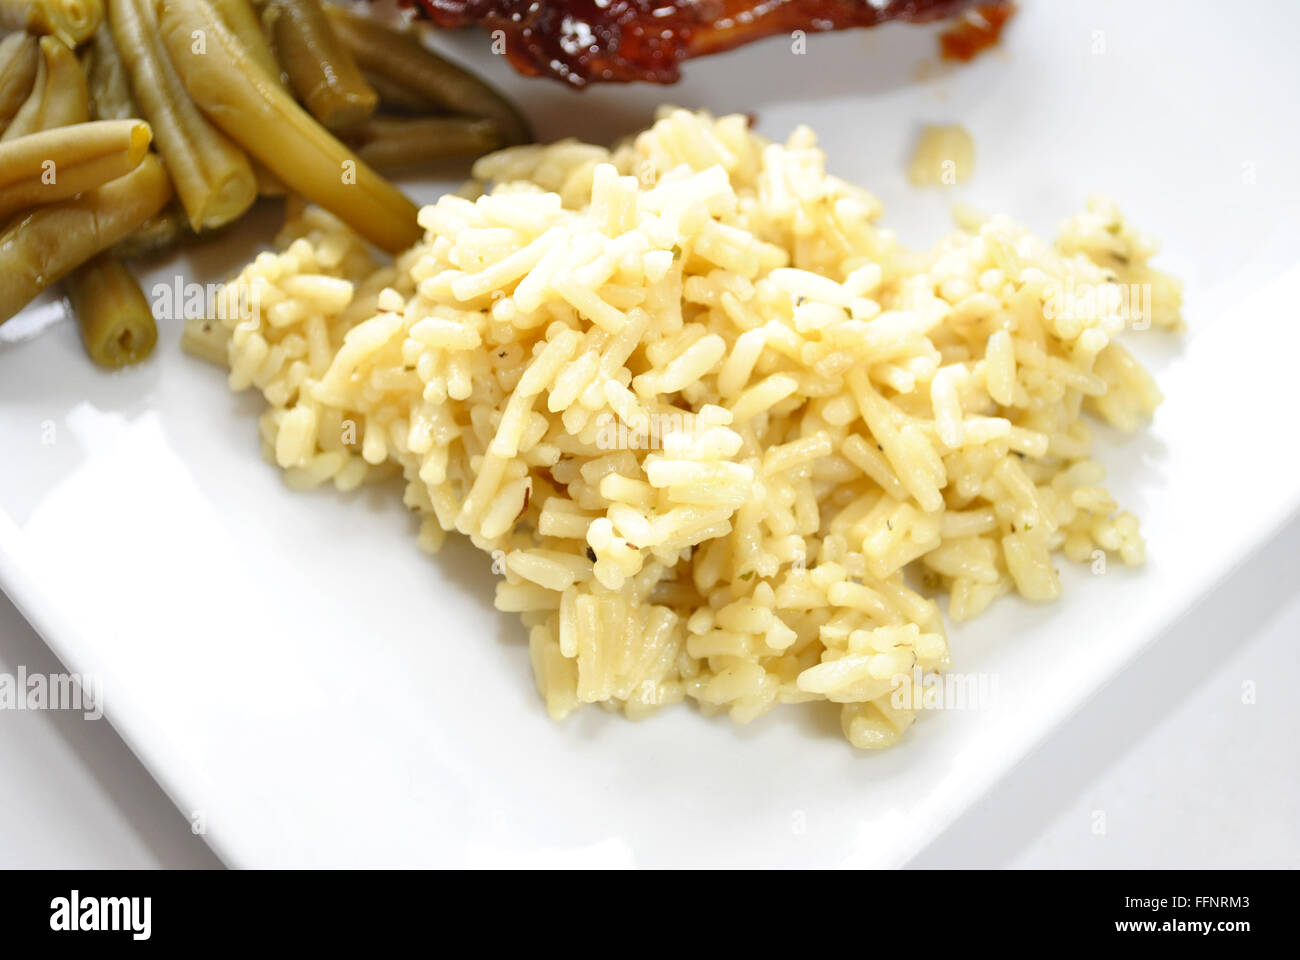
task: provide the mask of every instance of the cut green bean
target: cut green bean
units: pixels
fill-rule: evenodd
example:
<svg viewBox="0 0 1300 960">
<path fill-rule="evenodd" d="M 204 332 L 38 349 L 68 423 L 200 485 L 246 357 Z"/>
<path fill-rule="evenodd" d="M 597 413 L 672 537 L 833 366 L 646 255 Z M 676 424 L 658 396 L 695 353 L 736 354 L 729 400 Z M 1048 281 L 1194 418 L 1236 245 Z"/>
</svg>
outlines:
<svg viewBox="0 0 1300 960">
<path fill-rule="evenodd" d="M 109 119 L 120 116 L 137 118 L 141 116 L 141 111 L 130 88 L 129 76 L 112 36 L 109 25 L 106 20 L 92 37 L 83 54 L 83 67 L 86 71 L 91 95 L 91 114 L 93 119 Z M 130 259 L 153 255 L 173 246 L 192 232 L 182 206 L 174 197 L 164 210 L 150 218 L 126 238 L 115 245 L 113 251 L 119 258 Z"/>
<path fill-rule="evenodd" d="M 373 71 L 363 71 L 366 80 L 378 94 L 381 109 L 403 113 L 408 115 L 425 116 L 443 113 L 443 109 L 435 102 Z"/>
<path fill-rule="evenodd" d="M 50 204 L 83 193 L 82 200 L 95 197 L 99 188 L 126 175 L 143 161 L 153 136 L 147 123 L 129 117 L 136 111 L 119 63 L 114 64 L 106 27 L 101 23 L 93 35 L 100 38 L 98 54 L 87 51 L 88 66 L 98 62 L 104 69 L 97 78 L 101 100 L 94 112 L 109 109 L 123 119 L 84 123 L 91 110 L 87 75 L 62 39 L 44 36 L 40 42 L 47 88 L 39 109 L 21 114 L 8 133 L 26 123 L 42 131 L 0 143 L 0 156 L 9 151 L 11 173 L 22 178 L 0 193 L 0 213 L 6 214 L 34 203 Z M 82 243 L 95 245 L 85 249 L 87 256 L 118 240 L 112 222 L 115 211 L 51 209 L 49 218 L 28 216 L 26 232 L 19 234 L 10 248 L 21 268 L 24 254 L 42 271 L 17 278 L 20 291 L 26 278 L 31 289 L 65 273 L 85 350 L 97 364 L 115 368 L 148 356 L 157 340 L 157 328 L 134 278 L 115 259 L 77 264 L 72 258 Z M 57 253 L 41 249 L 52 236 L 60 239 Z M 170 194 L 170 185 L 159 167 L 164 186 Z M 53 275 L 45 270 L 46 263 L 53 265 Z M 147 197 L 147 182 L 141 188 Z"/>
<path fill-rule="evenodd" d="M 103 18 L 103 0 L 0 0 L 0 30 L 26 30 L 39 35 L 53 35 L 64 41 L 67 46 L 74 48 L 91 36 Z"/>
<path fill-rule="evenodd" d="M 258 195 L 262 197 L 282 197 L 288 194 L 288 190 L 284 183 L 260 161 L 251 157 L 257 185 Z"/>
<path fill-rule="evenodd" d="M 290 86 L 312 115 L 328 128 L 338 130 L 353 126 L 372 115 L 378 104 L 378 94 L 364 79 L 347 46 L 336 37 L 330 21 L 317 0 L 268 0 L 262 20 L 268 26 L 276 55 L 290 82 Z"/>
<path fill-rule="evenodd" d="M 147 123 L 136 119 L 80 124 L 32 134 L 0 143 L 0 221 L 23 209 L 66 199 L 127 174 L 143 160 L 151 140 L 151 132 Z"/>
<path fill-rule="evenodd" d="M 38 40 L 27 33 L 14 33 L 0 40 L 0 134 L 2 134 L 27 99 L 34 87 L 40 61 Z"/>
<path fill-rule="evenodd" d="M 35 208 L 0 232 L 0 322 L 7 321 L 40 292 L 64 278 L 81 264 L 121 240 L 165 206 L 172 194 L 171 184 L 158 157 L 149 153 L 129 174 L 68 200 Z"/>
<path fill-rule="evenodd" d="M 268 41 L 257 12 L 248 0 L 213 0 L 213 5 L 222 21 L 243 44 L 251 60 L 266 71 L 273 78 L 282 83 L 283 71 Z"/>
<path fill-rule="evenodd" d="M 136 279 L 120 260 L 110 252 L 104 252 L 79 267 L 66 282 L 67 292 L 80 329 L 84 348 L 93 361 L 102 367 L 116 369 L 141 361 L 151 353 L 156 343 L 158 331 L 149 304 Z"/>
<path fill-rule="evenodd" d="M 130 86 L 129 74 L 113 39 L 109 24 L 104 21 L 91 37 L 82 54 L 82 64 L 87 80 L 90 97 L 90 116 L 96 120 L 109 120 L 137 118 L 143 116 Z"/>
<path fill-rule="evenodd" d="M 494 123 L 487 120 L 462 117 L 424 117 L 418 118 L 377 116 L 367 121 L 349 134 L 349 142 L 364 161 L 382 172 L 411 170 L 442 158 L 479 156 L 502 146 L 501 137 Z"/>
<path fill-rule="evenodd" d="M 237 219 L 253 204 L 257 194 L 257 182 L 247 155 L 205 117 L 190 98 L 161 40 L 153 0 L 112 0 L 109 6 L 109 19 L 116 46 L 128 71 L 132 87 L 144 117 L 152 125 L 157 150 L 163 158 L 194 231 L 215 228 Z M 193 52 L 195 39 L 186 35 L 186 56 L 192 59 L 209 59 Z M 227 78 L 228 82 L 239 83 L 238 78 Z"/>
<path fill-rule="evenodd" d="M 433 102 L 447 112 L 465 114 L 490 120 L 497 124 L 506 143 L 511 145 L 532 141 L 532 135 L 527 121 L 511 102 L 479 78 L 445 60 L 426 48 L 414 31 L 396 30 L 365 17 L 358 16 L 336 6 L 330 6 L 327 12 L 338 36 L 347 44 L 362 69 L 383 77 Z"/>
<path fill-rule="evenodd" d="M 209 118 L 259 160 L 296 193 L 330 211 L 376 245 L 393 253 L 406 249 L 421 238 L 415 205 L 321 126 L 263 71 L 256 69 L 236 37 L 224 26 L 209 0 L 159 0 L 160 35 L 190 95 Z M 194 55 L 190 38 L 197 29 L 207 38 L 205 55 Z"/>
<path fill-rule="evenodd" d="M 241 42 L 252 61 L 283 86 L 287 80 L 266 36 L 257 12 L 248 0 L 213 0 L 213 5 L 222 21 Z M 257 185 L 257 192 L 259 197 L 280 197 L 288 193 L 283 183 L 255 159 L 250 157 Z"/>
<path fill-rule="evenodd" d="M 115 254 L 126 260 L 152 256 L 170 248 L 192 234 L 183 207 L 174 199 L 163 210 L 146 220 L 136 230 L 112 247 Z"/>
<path fill-rule="evenodd" d="M 86 78 L 74 53 L 63 41 L 53 36 L 43 36 L 39 42 L 41 59 L 32 91 L 5 131 L 0 141 L 6 141 L 44 130 L 86 122 L 89 118 L 89 99 Z"/>
</svg>

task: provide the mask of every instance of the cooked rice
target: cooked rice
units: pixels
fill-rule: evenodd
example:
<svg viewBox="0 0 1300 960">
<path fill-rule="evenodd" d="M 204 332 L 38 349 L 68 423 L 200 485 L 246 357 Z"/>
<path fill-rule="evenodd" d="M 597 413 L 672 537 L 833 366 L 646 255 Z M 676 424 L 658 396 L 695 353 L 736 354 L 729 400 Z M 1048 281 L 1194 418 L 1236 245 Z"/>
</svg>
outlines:
<svg viewBox="0 0 1300 960">
<path fill-rule="evenodd" d="M 914 149 L 908 168 L 908 176 L 911 183 L 918 186 L 948 186 L 966 182 L 973 173 L 975 161 L 975 145 L 970 133 L 961 125 L 927 125 L 923 129 Z"/>
<path fill-rule="evenodd" d="M 1099 549 L 1133 566 L 1144 561 L 1137 521 L 1105 492 L 1085 411 L 1126 430 L 1147 419 L 1161 399 L 1152 379 L 1114 339 L 1126 322 L 1119 312 L 1045 309 L 1058 292 L 1149 283 L 1152 325 L 1177 327 L 1180 285 L 1147 266 L 1155 247 L 1102 200 L 1066 224 L 1053 247 L 1002 217 L 967 224 L 924 253 L 905 250 L 876 222 L 881 207 L 871 194 L 827 174 L 811 130 L 799 127 L 782 146 L 751 133 L 745 119 L 664 110 L 652 128 L 613 150 L 572 142 L 513 148 L 478 161 L 475 184 L 420 211 L 427 238 L 388 266 L 375 266 L 361 241 L 319 210 L 295 212 L 275 253 L 261 253 L 222 294 L 255 310 L 213 309 L 225 321 L 194 322 L 186 340 L 200 355 L 225 357 L 232 389 L 259 388 L 270 406 L 260 420 L 264 453 L 300 489 L 331 481 L 341 490 L 400 474 L 407 504 L 421 515 L 419 544 L 435 552 L 454 529 L 496 558 L 498 608 L 523 615 L 537 684 L 554 719 L 596 701 L 638 717 L 685 698 L 746 723 L 778 704 L 820 700 L 840 704 L 844 733 L 856 747 L 887 747 L 915 720 L 922 697 L 898 698 L 899 686 L 950 664 L 944 622 L 933 594 L 947 593 L 949 616 L 965 621 L 1010 591 L 1038 601 L 1061 592 L 1054 554 L 1092 563 Z"/>
</svg>

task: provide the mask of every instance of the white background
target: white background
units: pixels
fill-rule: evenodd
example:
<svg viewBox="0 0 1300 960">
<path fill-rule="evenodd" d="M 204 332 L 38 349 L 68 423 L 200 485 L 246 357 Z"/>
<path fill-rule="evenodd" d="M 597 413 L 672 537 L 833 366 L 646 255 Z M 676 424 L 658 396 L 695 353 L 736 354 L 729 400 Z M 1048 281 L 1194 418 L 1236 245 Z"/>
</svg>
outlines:
<svg viewBox="0 0 1300 960">
<path fill-rule="evenodd" d="M 822 131 L 836 171 L 877 190 L 895 220 L 920 228 L 946 218 L 947 197 L 910 190 L 901 173 L 916 123 L 962 120 L 979 143 L 980 162 L 967 199 L 1047 229 L 1094 188 L 1117 193 L 1137 222 L 1167 241 L 1166 268 L 1186 279 L 1189 331 L 1176 356 L 1155 367 L 1170 397 L 1151 430 L 1107 459 L 1117 497 L 1143 517 L 1153 560 L 1140 574 L 1080 586 L 1057 613 L 1001 604 L 965 632 L 969 669 L 1000 672 L 1022 710 L 961 715 L 874 763 L 784 717 L 747 730 L 697 722 L 687 709 L 606 735 L 599 714 L 556 729 L 540 719 L 517 629 L 489 611 L 486 567 L 463 566 L 469 547 L 421 565 L 401 508 L 360 498 L 291 497 L 256 455 L 250 405 L 230 398 L 219 375 L 179 355 L 171 332 L 152 361 L 130 377 L 102 378 L 89 369 L 68 323 L 11 348 L 0 383 L 0 431 L 6 439 L 0 498 L 24 536 L 26 601 L 69 657 L 115 683 L 114 715 L 180 797 L 212 814 L 213 834 L 247 863 L 436 862 L 450 848 L 472 863 L 554 839 L 565 854 L 659 856 L 664 862 L 785 855 L 788 862 L 826 862 L 845 850 L 914 849 L 910 839 L 954 809 L 1096 675 L 1127 665 L 922 855 L 921 863 L 1145 865 L 1296 864 L 1297 688 L 1296 523 L 1276 525 L 1280 540 L 1213 592 L 1203 585 L 1299 487 L 1293 435 L 1296 273 L 1250 309 L 1228 312 L 1300 261 L 1295 124 L 1297 10 L 1293 2 L 1255 3 L 1226 29 L 1219 4 L 1044 1 L 1027 5 L 1003 48 L 949 79 L 910 80 L 932 39 L 905 29 L 818 37 L 814 55 L 773 64 L 771 43 L 692 65 L 673 99 L 723 110 L 761 108 L 761 127 L 778 136 L 804 120 Z M 212 860 L 107 726 L 65 715 L 0 713 L 0 864 L 57 865 L 211 864 Z M 592 90 L 579 111 L 553 86 L 516 78 L 486 54 L 473 64 L 503 82 L 544 129 L 604 139 L 665 95 L 652 87 Z M 56 671 L 58 665 L 12 610 L 0 605 L 0 670 Z M 233 237 L 195 251 L 183 275 L 214 278 L 247 259 Z M 806 809 L 808 834 L 759 848 L 730 838 L 764 835 Z M 364 557 L 375 609 L 353 602 L 356 557 Z M 61 315 L 57 309 L 6 324 L 16 338 Z M 1164 616 L 1184 609 L 1193 583 L 1203 601 L 1170 630 Z M 448 626 L 485 644 L 430 644 Z M 1243 495 L 1236 451 L 1249 451 L 1253 482 Z M 49 419 L 68 442 L 43 447 L 38 428 Z M 641 773 L 666 759 L 674 774 L 647 786 Z M 228 603 L 215 604 L 205 573 L 221 574 Z M 1248 322 L 1271 349 L 1229 332 Z M 482 689 L 457 682 L 472 669 L 484 675 Z M 275 229 L 268 209 L 249 236 Z M 1256 684 L 1257 704 L 1241 703 L 1246 682 Z M 144 582 L 151 603 L 126 603 Z M 317 612 L 306 630 L 291 613 Z M 390 682 L 356 683 L 359 670 Z"/>
<path fill-rule="evenodd" d="M 1294 867 L 1300 864 L 1300 829 L 1294 816 L 1300 781 L 1295 690 L 1300 688 L 1300 518 L 1294 519 L 1184 619 L 1183 624 L 1145 651 L 1126 673 L 1100 693 L 914 861 L 919 866 L 1101 867 Z M 79 714 L 0 711 L 0 867 L 218 867 L 220 863 L 105 721 L 85 721 Z M 12 605 L 0 594 L 0 672 L 56 672 L 60 664 Z M 1242 694 L 1253 687 L 1255 703 L 1244 703 Z"/>
</svg>

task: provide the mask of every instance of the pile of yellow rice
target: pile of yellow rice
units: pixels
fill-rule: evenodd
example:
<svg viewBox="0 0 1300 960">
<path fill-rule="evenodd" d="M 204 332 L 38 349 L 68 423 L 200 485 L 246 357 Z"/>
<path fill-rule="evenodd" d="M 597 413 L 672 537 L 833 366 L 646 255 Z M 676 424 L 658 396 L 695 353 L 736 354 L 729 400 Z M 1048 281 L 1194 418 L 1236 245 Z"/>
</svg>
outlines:
<svg viewBox="0 0 1300 960">
<path fill-rule="evenodd" d="M 781 703 L 839 703 L 844 733 L 856 747 L 887 747 L 912 723 L 925 697 L 899 694 L 951 661 L 937 595 L 947 594 L 949 616 L 965 621 L 1009 591 L 1040 602 L 1060 593 L 1056 554 L 1089 564 L 1104 554 L 1138 565 L 1145 553 L 1136 518 L 1107 495 L 1085 412 L 1129 431 L 1144 422 L 1161 399 L 1151 377 L 1114 338 L 1126 326 L 1179 326 L 1180 286 L 1147 265 L 1155 246 L 1099 200 L 1048 245 L 1006 219 L 964 215 L 962 227 L 924 254 L 904 249 L 877 222 L 881 207 L 872 195 L 829 174 L 811 131 L 799 127 L 783 146 L 752 133 L 745 118 L 664 110 L 652 128 L 612 150 L 575 142 L 514 148 L 479 160 L 469 187 L 420 211 L 426 241 L 379 267 L 359 239 L 319 210 L 296 212 L 276 253 L 261 253 L 185 333 L 189 349 L 229 365 L 231 389 L 258 388 L 270 405 L 260 421 L 264 450 L 296 488 L 331 482 L 341 490 L 400 474 L 407 504 L 422 516 L 418 541 L 432 552 L 455 530 L 495 558 L 497 608 L 522 614 L 538 686 L 552 718 L 598 702 L 637 717 L 686 698 L 745 723 Z M 1141 287 L 1150 301 L 1141 315 L 1111 295 Z"/>
</svg>

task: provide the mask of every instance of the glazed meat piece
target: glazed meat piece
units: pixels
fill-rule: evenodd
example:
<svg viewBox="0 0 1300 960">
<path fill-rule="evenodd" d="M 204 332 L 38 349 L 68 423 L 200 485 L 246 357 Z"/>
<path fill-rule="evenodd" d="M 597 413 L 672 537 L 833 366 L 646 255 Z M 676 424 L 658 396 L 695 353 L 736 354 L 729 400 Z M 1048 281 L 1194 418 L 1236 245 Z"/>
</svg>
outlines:
<svg viewBox="0 0 1300 960">
<path fill-rule="evenodd" d="M 548 75 L 580 87 L 592 81 L 676 83 L 682 60 L 725 50 L 766 36 L 873 26 L 893 19 L 922 22 L 948 17 L 972 5 L 972 0 L 557 0 L 414 0 L 439 27 L 452 28 L 476 24 L 503 35 L 506 54 L 519 71 L 528 75 Z"/>
</svg>

